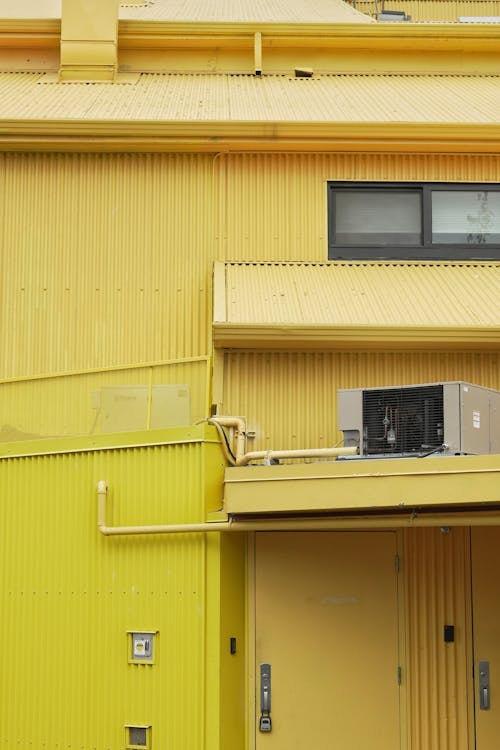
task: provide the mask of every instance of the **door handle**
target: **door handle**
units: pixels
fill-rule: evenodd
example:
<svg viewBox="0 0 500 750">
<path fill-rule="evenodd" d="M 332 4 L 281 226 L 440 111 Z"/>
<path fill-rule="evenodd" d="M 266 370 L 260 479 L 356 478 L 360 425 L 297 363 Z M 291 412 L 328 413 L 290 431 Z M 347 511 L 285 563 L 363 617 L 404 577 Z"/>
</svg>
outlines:
<svg viewBox="0 0 500 750">
<path fill-rule="evenodd" d="M 260 704 L 261 714 L 259 724 L 259 730 L 262 732 L 271 732 L 272 728 L 271 718 L 270 714 L 271 710 L 271 665 L 267 663 L 260 664 Z"/>
<path fill-rule="evenodd" d="M 479 670 L 479 678 L 478 682 L 479 690 L 479 704 L 480 710 L 490 710 L 490 676 L 489 661 L 484 660 L 479 662 L 478 668 Z"/>
</svg>

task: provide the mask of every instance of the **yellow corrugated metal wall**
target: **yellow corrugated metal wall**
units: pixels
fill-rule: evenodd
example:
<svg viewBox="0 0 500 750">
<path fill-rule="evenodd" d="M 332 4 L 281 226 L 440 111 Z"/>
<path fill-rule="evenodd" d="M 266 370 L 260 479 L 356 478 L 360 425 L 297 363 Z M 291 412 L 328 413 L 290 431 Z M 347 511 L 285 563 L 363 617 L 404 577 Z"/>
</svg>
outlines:
<svg viewBox="0 0 500 750">
<path fill-rule="evenodd" d="M 3 349 L 2 378 L 193 356 L 208 353 L 212 218 L 211 197 L 212 157 L 199 155 L 17 154 L 0 154 L 0 211 L 2 227 L 2 264 L 0 305 Z"/>
<path fill-rule="evenodd" d="M 218 260 L 327 260 L 327 205 L 325 184 L 327 180 L 392 181 L 500 181 L 500 158 L 495 155 L 345 154 L 243 154 L 221 156 L 217 163 L 218 186 L 215 199 L 217 215 L 216 237 L 218 246 Z"/>
<path fill-rule="evenodd" d="M 500 389 L 500 352 L 494 352 L 306 352 L 231 351 L 225 354 L 223 413 L 245 415 L 248 420 L 248 429 L 256 432 L 256 439 L 251 441 L 251 450 L 333 446 L 343 437 L 337 431 L 337 389 L 348 388 L 462 380 Z"/>
<path fill-rule="evenodd" d="M 0 213 L 2 233 L 0 314 L 3 346 L 3 379 L 210 354 L 211 273 L 213 260 L 326 260 L 326 179 L 389 180 L 500 181 L 500 156 L 318 154 L 294 155 L 179 155 L 1 154 L 0 159 Z M 183 449 L 178 447 L 175 468 L 164 459 L 160 448 L 87 455 L 13 459 L 0 475 L 6 506 L 4 538 L 2 643 L 20 642 L 20 648 L 4 648 L 2 695 L 12 696 L 3 706 L 2 733 L 31 746 L 123 747 L 123 723 L 147 722 L 154 713 L 155 737 L 168 738 L 172 747 L 201 748 L 204 732 L 214 748 L 218 748 L 218 711 L 212 688 L 219 683 L 219 658 L 241 616 L 220 593 L 221 571 L 211 574 L 202 538 L 131 540 L 99 538 L 87 510 L 94 502 L 93 485 L 105 472 L 113 487 L 111 502 L 114 523 L 174 521 L 198 517 L 196 493 L 178 482 Z M 498 352 L 401 352 L 361 353 L 316 352 L 228 352 L 225 358 L 224 411 L 246 415 L 258 435 L 249 448 L 318 446 L 336 443 L 336 388 L 460 379 L 500 388 L 500 361 Z M 32 409 L 37 418 L 19 424 L 28 432 L 43 421 L 44 431 L 62 432 L 50 415 L 66 400 L 89 397 L 87 385 L 80 393 L 70 377 L 60 380 L 66 395 L 52 385 L 42 392 L 40 381 L 4 385 L 10 422 Z M 159 658 L 167 671 L 129 668 L 125 659 L 124 629 L 136 627 L 161 625 Z M 419 590 L 409 600 L 420 637 L 409 641 L 408 663 L 419 665 L 419 648 L 432 653 L 434 640 L 415 602 L 431 600 L 438 584 L 423 571 Z M 425 706 L 415 703 L 421 677 L 415 673 L 411 706 L 413 747 L 418 749 L 430 730 Z M 444 727 L 445 715 L 437 712 L 438 722 L 439 750 L 457 750 L 454 733 Z M 219 635 L 206 671 L 211 690 L 204 694 L 205 634 Z M 422 559 L 408 540 L 408 580 L 422 568 Z M 229 686 L 239 685 L 237 664 L 226 656 L 230 668 L 220 679 Z M 449 668 L 447 660 L 438 658 L 432 684 L 441 685 Z M 238 748 L 237 731 L 228 719 L 227 748 Z M 206 404 L 206 378 L 200 378 L 199 387 L 198 403 Z M 68 409 L 68 425 L 89 417 Z M 226 553 L 242 569 L 241 549 Z M 453 669 L 466 669 L 462 650 Z M 458 546 L 445 559 L 460 562 Z M 441 539 L 428 542 L 439 555 Z M 462 582 L 455 580 L 456 602 Z M 96 374 L 97 387 L 108 381 Z"/>
<path fill-rule="evenodd" d="M 139 537 L 103 537 L 97 530 L 96 482 L 103 478 L 109 482 L 108 523 L 124 525 L 204 520 L 207 496 L 214 505 L 221 499 L 223 463 L 219 445 L 201 437 L 200 427 L 195 434 L 186 435 L 187 442 L 155 447 L 137 447 L 61 455 L 20 457 L 0 460 L 0 493 L 3 499 L 0 551 L 2 584 L 0 588 L 0 638 L 4 645 L 1 670 L 0 745 L 28 748 L 94 748 L 121 750 L 125 747 L 125 724 L 152 725 L 152 749 L 193 748 L 219 750 L 219 733 L 227 730 L 219 725 L 219 669 L 217 658 L 220 637 L 220 613 L 207 607 L 207 592 L 218 599 L 224 554 L 202 534 Z M 128 664 L 127 630 L 158 630 L 156 664 Z M 243 732 L 243 718 L 229 730 L 236 749 Z M 235 627 L 241 654 L 232 658 L 242 663 L 244 648 L 242 631 Z M 234 701 L 244 685 L 232 686 L 228 699 Z M 213 730 L 205 739 L 207 725 Z"/>
<path fill-rule="evenodd" d="M 325 182 L 329 179 L 388 180 L 500 181 L 499 156 L 319 154 L 180 155 L 154 154 L 26 154 L 4 153 L 0 155 L 0 202 L 1 238 L 0 321 L 4 353 L 0 378 L 9 378 L 196 356 L 210 354 L 211 278 L 213 260 L 327 260 L 327 215 Z"/>
</svg>

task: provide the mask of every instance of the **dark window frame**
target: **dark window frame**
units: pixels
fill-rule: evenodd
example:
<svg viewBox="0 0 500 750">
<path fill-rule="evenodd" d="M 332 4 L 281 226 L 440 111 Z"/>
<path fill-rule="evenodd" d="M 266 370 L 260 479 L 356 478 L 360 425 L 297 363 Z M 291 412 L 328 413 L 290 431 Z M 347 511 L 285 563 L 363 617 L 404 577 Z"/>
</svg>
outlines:
<svg viewBox="0 0 500 750">
<path fill-rule="evenodd" d="M 328 211 L 328 260 L 335 260 L 458 260 L 475 260 L 500 261 L 500 244 L 450 244 L 432 242 L 432 192 L 436 190 L 467 192 L 500 192 L 500 184 L 494 183 L 405 182 L 365 182 L 327 181 Z M 336 244 L 335 239 L 335 190 L 346 191 L 414 191 L 420 194 L 422 211 L 422 245 L 356 245 Z"/>
</svg>

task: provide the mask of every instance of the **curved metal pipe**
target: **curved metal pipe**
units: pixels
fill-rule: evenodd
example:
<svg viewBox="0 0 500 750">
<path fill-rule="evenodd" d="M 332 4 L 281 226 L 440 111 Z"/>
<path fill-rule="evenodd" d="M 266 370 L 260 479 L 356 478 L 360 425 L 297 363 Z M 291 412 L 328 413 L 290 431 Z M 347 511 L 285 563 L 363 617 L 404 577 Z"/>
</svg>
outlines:
<svg viewBox="0 0 500 750">
<path fill-rule="evenodd" d="M 340 456 L 356 455 L 359 450 L 355 447 L 311 448 L 305 449 L 275 450 L 264 450 L 245 453 L 246 424 L 244 419 L 240 417 L 224 416 L 218 416 L 207 419 L 208 424 L 213 424 L 218 428 L 227 427 L 235 429 L 236 435 L 236 460 L 230 455 L 223 440 L 222 444 L 226 459 L 233 466 L 246 466 L 252 461 L 266 461 L 285 459 L 326 458 L 336 458 Z"/>
<path fill-rule="evenodd" d="M 98 519 L 97 523 L 99 532 L 105 536 L 122 535 L 155 534 L 168 534 L 228 530 L 232 524 L 231 520 L 224 522 L 211 522 L 184 524 L 169 524 L 134 526 L 108 526 L 106 521 L 107 499 L 107 484 L 105 480 L 100 480 L 97 485 L 98 509 Z"/>
</svg>

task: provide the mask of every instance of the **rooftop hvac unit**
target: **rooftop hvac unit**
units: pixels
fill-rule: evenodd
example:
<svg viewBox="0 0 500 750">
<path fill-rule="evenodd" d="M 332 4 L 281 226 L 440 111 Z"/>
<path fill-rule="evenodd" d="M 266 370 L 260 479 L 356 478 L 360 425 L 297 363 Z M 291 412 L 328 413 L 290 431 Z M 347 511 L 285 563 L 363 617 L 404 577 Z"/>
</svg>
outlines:
<svg viewBox="0 0 500 750">
<path fill-rule="evenodd" d="M 359 455 L 367 457 L 396 457 L 444 453 L 452 455 L 500 453 L 500 392 L 463 382 L 441 383 L 393 387 L 344 390 L 338 391 L 338 419 L 339 429 L 344 432 L 344 445 L 349 446 L 359 446 Z"/>
</svg>

